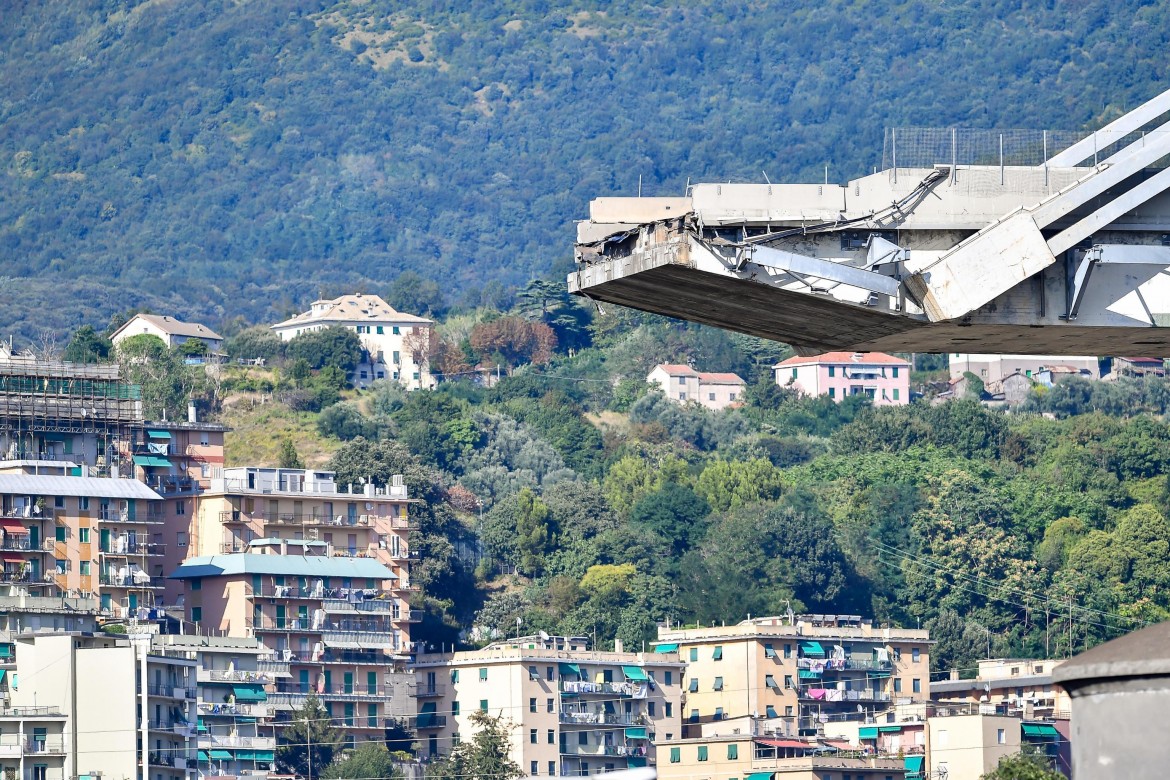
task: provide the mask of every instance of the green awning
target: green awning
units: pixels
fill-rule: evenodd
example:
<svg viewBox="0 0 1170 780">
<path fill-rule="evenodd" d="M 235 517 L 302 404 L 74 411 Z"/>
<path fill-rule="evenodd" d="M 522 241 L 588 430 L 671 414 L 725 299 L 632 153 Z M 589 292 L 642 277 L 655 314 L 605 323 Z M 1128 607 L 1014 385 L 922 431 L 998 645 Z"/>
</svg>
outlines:
<svg viewBox="0 0 1170 780">
<path fill-rule="evenodd" d="M 746 776 L 744 780 L 772 780 L 774 772 L 757 772 Z"/>
<path fill-rule="evenodd" d="M 625 737 L 628 739 L 648 739 L 647 728 L 643 727 L 631 727 L 625 729 Z"/>
<path fill-rule="evenodd" d="M 642 757 L 636 756 L 627 757 L 627 766 L 631 768 L 643 767 L 647 766 L 647 758 L 643 756 Z"/>
<path fill-rule="evenodd" d="M 147 432 L 148 437 L 154 439 L 164 439 L 168 440 L 172 438 L 171 433 L 167 431 L 149 430 Z"/>
<path fill-rule="evenodd" d="M 572 663 L 559 663 L 559 674 L 563 676 L 566 675 L 575 675 L 579 677 L 581 676 L 581 670 L 578 664 Z"/>
<path fill-rule="evenodd" d="M 819 642 L 811 641 L 799 642 L 800 651 L 806 657 L 811 656 L 822 657 L 826 654 Z"/>
<path fill-rule="evenodd" d="M 231 687 L 237 703 L 246 702 L 259 702 L 266 701 L 267 697 L 263 685 L 257 684 L 238 684 Z"/>
<path fill-rule="evenodd" d="M 870 670 L 866 672 L 869 679 L 882 679 L 891 677 L 891 672 L 887 670 Z"/>
<path fill-rule="evenodd" d="M 143 467 L 156 467 L 169 468 L 172 464 L 165 458 L 155 456 L 139 455 L 134 455 L 134 461 L 135 465 Z"/>
<path fill-rule="evenodd" d="M 208 729 L 205 724 L 202 716 L 199 716 L 197 720 L 197 733 L 208 733 Z"/>
<path fill-rule="evenodd" d="M 5 678 L 6 674 L 6 670 L 0 669 L 0 683 L 1 681 L 2 683 Z"/>
<path fill-rule="evenodd" d="M 902 731 L 902 726 L 896 725 L 889 725 L 885 726 L 879 726 L 877 730 L 881 733 L 898 733 Z"/>
<path fill-rule="evenodd" d="M 1045 724 L 1028 724 L 1022 724 L 1023 736 L 1050 738 L 1055 739 L 1059 738 L 1059 734 L 1053 725 Z"/>
<path fill-rule="evenodd" d="M 213 760 L 231 760 L 233 757 L 231 752 L 224 750 L 211 749 L 210 754 L 210 758 Z"/>
<path fill-rule="evenodd" d="M 859 739 L 876 739 L 878 736 L 878 727 L 861 727 L 859 730 Z"/>
<path fill-rule="evenodd" d="M 258 718 L 253 717 L 238 717 L 235 719 L 236 723 L 256 723 Z"/>
<path fill-rule="evenodd" d="M 274 751 L 256 751 L 254 757 L 256 761 L 267 762 L 274 762 Z"/>
<path fill-rule="evenodd" d="M 235 750 L 235 758 L 240 761 L 247 761 L 254 760 L 255 751 L 251 750 Z"/>
<path fill-rule="evenodd" d="M 907 773 L 921 773 L 924 763 L 924 756 L 904 756 L 904 768 Z"/>
<path fill-rule="evenodd" d="M 5 643 L 0 645 L 0 658 L 12 658 L 14 649 L 12 644 Z"/>
<path fill-rule="evenodd" d="M 799 679 L 821 679 L 821 672 L 811 670 L 801 669 L 798 672 Z"/>
<path fill-rule="evenodd" d="M 662 653 L 677 652 L 679 647 L 679 643 L 668 643 L 664 644 L 660 644 L 655 647 L 655 652 Z"/>
<path fill-rule="evenodd" d="M 198 750 L 198 760 L 202 762 L 209 762 L 210 760 L 208 753 L 204 750 Z"/>
<path fill-rule="evenodd" d="M 621 667 L 627 680 L 640 681 L 646 681 L 648 678 L 644 670 L 636 666 L 625 665 Z"/>
</svg>

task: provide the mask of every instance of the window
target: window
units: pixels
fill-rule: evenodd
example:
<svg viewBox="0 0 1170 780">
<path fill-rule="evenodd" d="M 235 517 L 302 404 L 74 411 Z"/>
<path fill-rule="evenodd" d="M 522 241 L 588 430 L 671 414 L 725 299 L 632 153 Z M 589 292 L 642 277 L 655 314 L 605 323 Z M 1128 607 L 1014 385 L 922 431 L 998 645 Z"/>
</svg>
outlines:
<svg viewBox="0 0 1170 780">
<path fill-rule="evenodd" d="M 764 647 L 765 658 L 770 659 L 776 658 L 776 652 L 772 644 L 766 643 Z"/>
<path fill-rule="evenodd" d="M 672 685 L 672 672 L 668 670 L 664 672 L 664 683 L 667 687 Z"/>
<path fill-rule="evenodd" d="M 691 648 L 689 652 L 689 658 L 691 662 L 698 662 L 698 648 Z"/>
<path fill-rule="evenodd" d="M 380 325 L 379 325 L 377 326 L 376 327 L 376 334 L 380 335 L 384 335 L 384 326 Z"/>
<path fill-rule="evenodd" d="M 894 661 L 901 663 L 901 648 L 893 648 Z"/>
<path fill-rule="evenodd" d="M 708 760 L 708 746 L 704 745 L 699 745 L 697 751 L 697 761 L 704 762 Z"/>
<path fill-rule="evenodd" d="M 899 390 L 897 389 L 893 389 L 892 394 L 893 392 L 893 400 L 898 402 L 899 398 Z"/>
<path fill-rule="evenodd" d="M 554 712 L 554 699 L 549 697 L 546 701 L 546 710 L 549 714 Z"/>
<path fill-rule="evenodd" d="M 195 578 L 190 580 L 190 589 L 193 591 L 197 591 L 201 590 L 202 583 L 201 582 L 201 578 Z"/>
<path fill-rule="evenodd" d="M 202 612 L 201 607 L 191 607 L 191 620 L 196 623 L 201 622 L 202 618 Z"/>
<path fill-rule="evenodd" d="M 80 562 L 80 574 L 83 576 L 89 576 L 91 572 L 91 562 L 84 560 Z"/>
<path fill-rule="evenodd" d="M 689 722 L 694 723 L 698 723 L 700 718 L 699 711 L 698 709 L 692 709 L 689 718 Z"/>
<path fill-rule="evenodd" d="M 681 391 L 678 395 L 679 400 L 686 400 L 686 393 Z"/>
<path fill-rule="evenodd" d="M 488 699 L 482 699 L 479 704 L 479 708 L 480 712 L 484 713 L 488 712 Z"/>
<path fill-rule="evenodd" d="M 548 776 L 556 776 L 556 761 L 548 761 Z"/>
<path fill-rule="evenodd" d="M 664 702 L 664 715 L 668 718 L 672 717 L 673 713 L 673 702 Z"/>
<path fill-rule="evenodd" d="M 699 682 L 698 678 L 690 678 L 689 684 L 688 691 L 693 693 L 698 692 L 699 688 Z"/>
<path fill-rule="evenodd" d="M 738 745 L 734 743 L 727 746 L 727 760 L 734 760 L 738 759 Z"/>
<path fill-rule="evenodd" d="M 794 715 L 794 709 L 792 705 L 785 705 L 785 716 L 790 717 Z"/>
<path fill-rule="evenodd" d="M 828 396 L 831 398 L 835 398 L 836 395 L 835 388 L 829 388 L 828 392 Z"/>
<path fill-rule="evenodd" d="M 898 378 L 899 374 L 899 367 L 895 366 L 896 367 L 892 367 L 892 378 Z"/>
<path fill-rule="evenodd" d="M 90 543 L 90 528 L 79 528 L 78 534 L 80 543 Z"/>
<path fill-rule="evenodd" d="M 716 691 L 723 691 L 723 677 L 716 677 L 714 681 L 713 690 Z"/>
<path fill-rule="evenodd" d="M 177 516 L 182 516 L 186 514 L 186 502 L 182 500 L 175 501 L 175 511 Z"/>
<path fill-rule="evenodd" d="M 459 683 L 459 669 L 455 669 L 451 671 L 451 683 Z"/>
<path fill-rule="evenodd" d="M 588 745 L 588 731 L 582 731 L 578 733 L 578 745 Z"/>
<path fill-rule="evenodd" d="M 392 326 L 392 334 L 395 335 L 400 335 L 400 327 L 398 326 Z"/>
<path fill-rule="evenodd" d="M 721 707 L 717 707 L 715 713 L 714 720 L 719 721 L 724 720 L 724 709 Z"/>
<path fill-rule="evenodd" d="M 54 504 L 55 508 L 63 509 L 65 506 L 65 496 L 54 496 Z"/>
<path fill-rule="evenodd" d="M 767 688 L 774 690 L 778 688 L 774 675 L 766 675 L 765 680 L 765 684 Z M 790 677 L 786 675 L 786 683 Z"/>
<path fill-rule="evenodd" d="M 912 661 L 916 663 L 920 662 L 921 658 L 921 650 L 918 648 L 912 648 Z"/>
<path fill-rule="evenodd" d="M 539 774 L 538 769 L 538 761 L 534 760 L 530 762 L 530 776 L 536 776 Z"/>
<path fill-rule="evenodd" d="M 487 681 L 488 677 L 488 670 L 485 666 L 479 669 L 479 681 Z"/>
<path fill-rule="evenodd" d="M 712 393 L 708 393 L 708 395 L 709 401 L 715 401 L 715 393 L 711 392 Z"/>
<path fill-rule="evenodd" d="M 536 665 L 530 665 L 528 669 L 529 676 L 529 680 L 540 680 Z"/>
<path fill-rule="evenodd" d="M 555 744 L 555 730 L 551 729 L 547 730 L 546 740 L 548 744 Z"/>
<path fill-rule="evenodd" d="M 182 548 L 186 548 L 188 543 L 188 536 L 186 532 L 176 532 L 176 541 L 177 547 Z"/>
<path fill-rule="evenodd" d="M 533 697 L 529 700 L 529 710 L 532 714 L 537 712 L 537 698 Z"/>
<path fill-rule="evenodd" d="M 88 496 L 84 496 L 80 498 L 79 508 L 83 511 L 88 511 L 90 507 L 90 502 Z"/>
<path fill-rule="evenodd" d="M 835 366 L 829 366 L 828 369 L 828 376 L 831 378 L 835 377 Z"/>
<path fill-rule="evenodd" d="M 460 716 L 460 704 L 456 699 L 452 704 L 452 716 Z"/>
<path fill-rule="evenodd" d="M 997 743 L 1001 745 L 1006 744 L 1006 729 L 997 729 Z"/>
<path fill-rule="evenodd" d="M 912 678 L 912 693 L 921 693 L 921 680 L 918 678 Z"/>
<path fill-rule="evenodd" d="M 530 744 L 538 744 L 538 730 L 533 727 L 530 731 Z"/>
<path fill-rule="evenodd" d="M 654 717 L 656 714 L 656 703 L 653 701 L 647 701 L 647 715 L 650 717 Z"/>
<path fill-rule="evenodd" d="M 901 678 L 894 678 L 893 685 L 894 683 L 894 693 L 902 693 L 902 682 Z"/>
<path fill-rule="evenodd" d="M 392 351 L 392 362 L 396 365 L 400 363 L 400 353 L 397 351 Z"/>
<path fill-rule="evenodd" d="M 681 763 L 681 748 L 677 747 L 670 747 L 670 763 Z"/>
<path fill-rule="evenodd" d="M 546 680 L 550 681 L 554 681 L 554 667 L 548 666 L 546 669 Z"/>
<path fill-rule="evenodd" d="M 733 392 L 732 391 L 729 395 L 729 400 L 734 402 L 737 398 L 737 393 Z"/>
<path fill-rule="evenodd" d="M 61 542 L 65 542 L 67 538 L 67 533 L 68 527 L 64 526 L 57 526 L 55 530 L 55 535 L 56 541 Z"/>
<path fill-rule="evenodd" d="M 713 651 L 713 660 L 722 660 L 723 654 L 723 650 L 722 646 L 716 646 Z"/>
<path fill-rule="evenodd" d="M 792 657 L 792 648 L 791 644 L 784 644 L 784 658 L 788 659 Z"/>
</svg>

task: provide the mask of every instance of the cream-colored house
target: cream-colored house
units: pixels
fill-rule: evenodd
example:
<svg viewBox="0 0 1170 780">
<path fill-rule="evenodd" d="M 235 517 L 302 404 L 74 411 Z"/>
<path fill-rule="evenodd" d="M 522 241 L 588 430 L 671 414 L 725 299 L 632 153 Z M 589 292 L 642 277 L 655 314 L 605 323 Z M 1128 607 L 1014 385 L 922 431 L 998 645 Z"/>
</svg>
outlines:
<svg viewBox="0 0 1170 780">
<path fill-rule="evenodd" d="M 197 340 L 203 342 L 211 353 L 219 352 L 223 342 L 223 337 L 208 327 L 200 323 L 187 323 L 168 316 L 138 313 L 132 317 L 111 335 L 111 341 L 116 345 L 131 337 L 144 334 L 153 335 L 161 339 L 167 346 L 172 348 L 180 345 L 189 340 Z"/>
<path fill-rule="evenodd" d="M 1038 718 L 1068 718 L 1071 708 L 1071 700 L 1067 692 L 1053 681 L 1052 672 L 1063 661 L 1047 659 L 991 659 L 979 661 L 977 676 L 972 679 L 959 679 L 956 672 L 949 679 L 932 682 L 930 687 L 931 697 L 936 702 L 950 704 L 969 704 L 991 706 L 1003 712 L 1029 719 Z"/>
<path fill-rule="evenodd" d="M 380 379 L 399 382 L 409 390 L 434 387 L 437 381 L 430 373 L 429 359 L 431 333 L 435 322 L 426 318 L 399 312 L 378 296 L 358 293 L 329 300 L 315 300 L 308 311 L 271 326 L 283 341 L 289 341 L 302 333 L 338 325 L 356 332 L 366 353 L 350 378 L 355 387 L 365 387 Z"/>
<path fill-rule="evenodd" d="M 647 382 L 658 387 L 664 394 L 668 400 L 677 403 L 693 402 L 711 410 L 719 410 L 742 402 L 745 388 L 745 381 L 735 373 L 700 372 L 687 365 L 669 364 L 660 364 L 651 371 L 647 378 Z"/>
<path fill-rule="evenodd" d="M 655 742 L 679 739 L 683 665 L 676 654 L 590 651 L 587 638 L 532 636 L 494 643 L 479 651 L 419 655 L 415 664 L 418 739 L 423 757 L 446 755 L 455 741 L 469 741 L 475 734 L 469 716 L 476 710 L 503 717 L 511 723 L 511 756 L 529 776 L 585 775 L 656 764 Z"/>
<path fill-rule="evenodd" d="M 678 652 L 686 665 L 684 731 L 686 738 L 731 733 L 768 733 L 792 736 L 817 730 L 823 721 L 842 714 L 861 720 L 896 705 L 925 700 L 929 697 L 929 633 L 925 630 L 879 626 L 858 616 L 832 615 L 798 615 L 757 618 L 726 626 L 659 628 L 658 651 Z"/>
</svg>

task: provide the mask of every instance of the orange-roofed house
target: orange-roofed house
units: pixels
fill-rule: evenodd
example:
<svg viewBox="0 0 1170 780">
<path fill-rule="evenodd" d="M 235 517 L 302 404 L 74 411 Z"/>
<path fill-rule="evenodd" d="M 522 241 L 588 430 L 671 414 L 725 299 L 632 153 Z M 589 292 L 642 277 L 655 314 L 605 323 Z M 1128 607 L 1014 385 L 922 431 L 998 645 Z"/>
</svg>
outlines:
<svg viewBox="0 0 1170 780">
<path fill-rule="evenodd" d="M 783 387 L 789 387 L 809 396 L 826 395 L 837 401 L 852 395 L 868 395 L 875 406 L 902 405 L 909 403 L 909 386 L 910 362 L 885 353 L 830 352 L 818 356 L 789 358 L 773 366 L 776 383 Z"/>
<path fill-rule="evenodd" d="M 658 386 L 669 400 L 678 403 L 694 402 L 713 410 L 719 410 L 742 402 L 746 382 L 735 373 L 720 373 L 700 372 L 688 365 L 674 364 L 660 364 L 651 371 L 647 378 L 649 384 Z"/>
</svg>

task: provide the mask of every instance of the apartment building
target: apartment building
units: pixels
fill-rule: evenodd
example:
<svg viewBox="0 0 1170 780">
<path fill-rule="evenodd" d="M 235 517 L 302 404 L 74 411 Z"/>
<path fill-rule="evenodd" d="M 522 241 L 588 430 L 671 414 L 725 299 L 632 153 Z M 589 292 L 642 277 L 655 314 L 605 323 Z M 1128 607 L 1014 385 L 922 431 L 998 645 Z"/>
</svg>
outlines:
<svg viewBox="0 0 1170 780">
<path fill-rule="evenodd" d="M 746 382 L 735 373 L 700 372 L 688 365 L 668 364 L 660 364 L 651 371 L 647 378 L 647 382 L 658 387 L 668 400 L 677 403 L 693 402 L 712 410 L 723 409 L 738 403 L 742 403 Z"/>
<path fill-rule="evenodd" d="M 584 637 L 549 637 L 542 635 L 498 642 L 476 651 L 418 655 L 415 665 L 418 740 L 423 757 L 446 755 L 457 741 L 467 741 L 475 735 L 469 715 L 477 711 L 503 717 L 511 726 L 511 756 L 529 776 L 585 775 L 656 764 L 655 740 L 673 740 L 681 737 L 680 707 L 684 666 L 675 653 L 638 653 L 593 651 Z"/>
<path fill-rule="evenodd" d="M 864 395 L 870 398 L 874 406 L 904 405 L 910 402 L 909 377 L 912 366 L 908 361 L 880 352 L 857 353 L 843 352 L 831 352 L 816 356 L 789 358 L 773 366 L 776 385 L 791 388 L 807 396 L 825 396 L 838 401 L 850 396 Z"/>
<path fill-rule="evenodd" d="M 195 765 L 187 762 L 194 748 L 196 715 L 195 662 L 151 648 L 151 635 L 114 636 L 73 633 L 18 636 L 17 662 L 10 694 L 16 734 L 31 734 L 34 742 L 43 737 L 45 749 L 33 748 L 33 759 L 49 753 L 61 759 L 45 766 L 43 771 L 60 768 L 62 780 L 82 775 L 153 780 L 195 780 Z M 48 716 L 50 724 L 38 725 L 29 721 Z M 8 735 L 10 726 L 0 715 L 0 727 Z M 38 780 L 37 772 L 22 777 Z"/>
<path fill-rule="evenodd" d="M 1068 718 L 1071 708 L 1071 701 L 1067 692 L 1053 681 L 1052 672 L 1063 661 L 1040 659 L 990 659 L 979 661 L 975 679 L 959 679 L 957 673 L 952 673 L 950 679 L 932 682 L 930 688 L 932 700 L 944 704 L 966 704 L 987 705 L 1001 712 L 1029 719 Z"/>
<path fill-rule="evenodd" d="M 280 676 L 264 698 L 279 721 L 304 704 L 310 692 L 317 695 L 350 742 L 383 739 L 390 694 L 382 678 L 387 667 L 404 662 L 411 648 L 404 620 L 409 607 L 391 569 L 369 557 L 324 556 L 321 542 L 256 540 L 245 553 L 192 557 L 171 574 L 185 585 L 185 619 L 200 633 L 220 632 L 229 636 L 254 638 L 271 651 L 272 659 L 289 663 L 289 676 Z"/>
<path fill-rule="evenodd" d="M 659 780 L 783 780 L 901 780 L 906 776 L 904 761 L 894 757 L 861 756 L 854 753 L 841 754 L 832 745 L 796 739 L 782 739 L 753 736 L 749 733 L 703 736 L 658 743 L 657 747 L 660 758 L 657 768 L 657 776 Z"/>
<path fill-rule="evenodd" d="M 351 376 L 352 383 L 359 388 L 380 380 L 398 381 L 409 390 L 435 387 L 436 381 L 430 372 L 429 360 L 430 342 L 434 322 L 426 318 L 399 312 L 378 296 L 358 293 L 329 300 L 314 300 L 309 310 L 270 327 L 286 342 L 299 335 L 314 330 L 337 326 L 355 331 L 361 341 L 365 354 Z"/>
<path fill-rule="evenodd" d="M 929 638 L 928 631 L 879 626 L 856 615 L 795 615 L 750 619 L 731 626 L 660 628 L 656 650 L 679 654 L 686 663 L 684 733 L 686 738 L 729 733 L 738 728 L 743 733 L 766 732 L 791 736 L 816 735 L 826 719 L 866 719 L 898 702 L 925 701 L 929 695 Z"/>
<path fill-rule="evenodd" d="M 57 706 L 34 706 L 6 707 L 0 710 L 0 772 L 5 780 L 72 780 L 67 774 L 68 738 L 67 732 L 68 718 Z"/>
<path fill-rule="evenodd" d="M 199 777 L 263 777 L 273 770 L 276 746 L 272 707 L 267 698 L 267 690 L 287 681 L 291 675 L 288 661 L 273 661 L 268 650 L 255 638 L 196 635 L 156 635 L 153 639 L 154 651 L 194 659 L 197 686 L 197 750 L 187 759 L 196 764 Z"/>
</svg>

